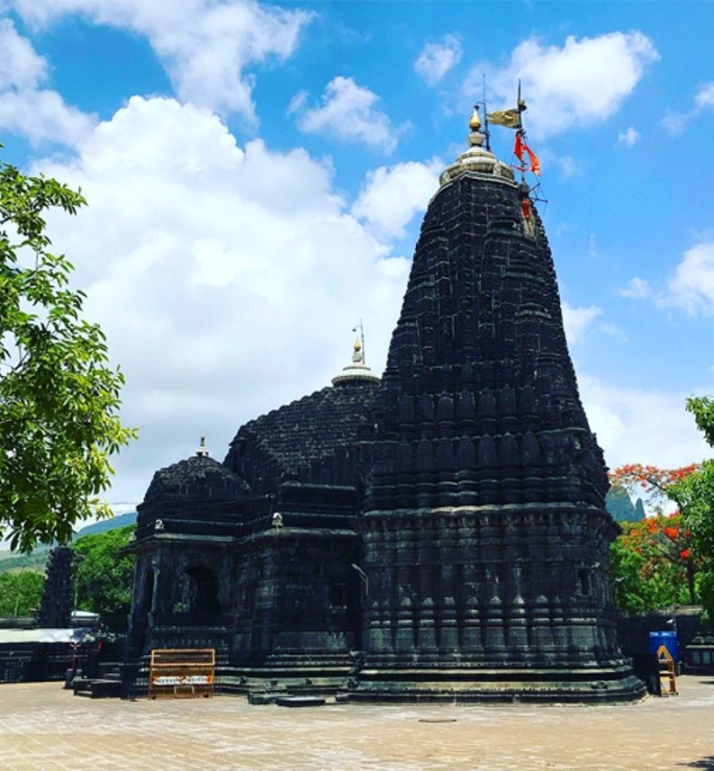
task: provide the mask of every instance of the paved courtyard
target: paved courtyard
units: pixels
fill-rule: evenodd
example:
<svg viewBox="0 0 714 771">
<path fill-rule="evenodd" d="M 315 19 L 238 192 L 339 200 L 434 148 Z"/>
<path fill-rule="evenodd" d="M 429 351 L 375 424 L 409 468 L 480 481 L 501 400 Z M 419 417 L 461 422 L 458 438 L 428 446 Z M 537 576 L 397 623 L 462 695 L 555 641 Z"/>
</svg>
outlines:
<svg viewBox="0 0 714 771">
<path fill-rule="evenodd" d="M 682 677 L 679 697 L 650 698 L 637 705 L 603 707 L 449 706 L 393 707 L 331 705 L 319 708 L 288 709 L 275 706 L 250 706 L 243 698 L 217 697 L 212 699 L 148 701 L 88 700 L 64 691 L 59 683 L 0 685 L 0 767 L 3 771 L 153 770 L 271 769 L 290 771 L 439 771 L 443 769 L 503 771 L 542 769 L 582 769 L 606 771 L 664 769 L 714 769 L 714 678 Z"/>
</svg>

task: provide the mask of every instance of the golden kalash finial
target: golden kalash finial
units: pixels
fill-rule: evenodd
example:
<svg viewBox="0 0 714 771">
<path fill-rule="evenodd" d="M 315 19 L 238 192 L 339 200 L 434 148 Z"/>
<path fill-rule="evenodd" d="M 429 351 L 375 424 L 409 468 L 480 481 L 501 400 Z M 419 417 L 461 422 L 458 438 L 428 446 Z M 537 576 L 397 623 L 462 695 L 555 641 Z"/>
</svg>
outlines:
<svg viewBox="0 0 714 771">
<path fill-rule="evenodd" d="M 477 132 L 481 129 L 482 125 L 477 105 L 475 105 L 473 111 L 472 115 L 469 122 L 469 127 L 473 132 Z"/>
<path fill-rule="evenodd" d="M 363 358 L 362 350 L 362 346 L 359 336 L 355 342 L 353 348 L 354 351 L 352 359 L 354 363 L 361 363 Z"/>
</svg>

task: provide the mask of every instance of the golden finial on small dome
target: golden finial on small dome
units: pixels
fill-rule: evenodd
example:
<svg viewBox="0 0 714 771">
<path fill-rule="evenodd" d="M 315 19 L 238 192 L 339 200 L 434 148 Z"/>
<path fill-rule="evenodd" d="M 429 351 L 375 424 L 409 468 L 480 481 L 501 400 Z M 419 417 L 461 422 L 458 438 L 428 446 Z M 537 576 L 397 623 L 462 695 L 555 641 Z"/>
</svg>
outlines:
<svg viewBox="0 0 714 771">
<path fill-rule="evenodd" d="M 475 132 L 481 129 L 482 125 L 477 105 L 475 105 L 473 111 L 472 115 L 469 122 L 469 128 Z"/>
<path fill-rule="evenodd" d="M 353 354 L 352 359 L 354 363 L 363 363 L 362 345 L 359 336 L 355 342 L 353 348 Z"/>
</svg>

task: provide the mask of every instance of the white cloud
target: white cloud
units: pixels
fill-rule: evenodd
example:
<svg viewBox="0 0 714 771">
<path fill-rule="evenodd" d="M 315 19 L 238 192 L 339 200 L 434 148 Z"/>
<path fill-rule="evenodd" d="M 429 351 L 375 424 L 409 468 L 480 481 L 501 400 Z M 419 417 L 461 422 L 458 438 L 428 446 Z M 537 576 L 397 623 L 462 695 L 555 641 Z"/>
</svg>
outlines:
<svg viewBox="0 0 714 771">
<path fill-rule="evenodd" d="M 465 94 L 471 99 L 481 93 L 483 71 L 490 70 L 489 85 L 492 107 L 515 106 L 515 85 L 521 78 L 523 95 L 528 105 L 526 119 L 528 127 L 542 136 L 554 135 L 573 127 L 600 123 L 614 114 L 639 83 L 648 66 L 660 58 L 652 41 L 642 33 L 636 31 L 628 33 L 615 32 L 592 38 L 569 36 L 562 47 L 541 45 L 536 39 L 525 40 L 515 48 L 507 65 L 499 70 L 479 63 L 471 69 L 464 86 Z"/>
<path fill-rule="evenodd" d="M 367 88 L 357 85 L 353 79 L 339 76 L 329 82 L 323 95 L 320 106 L 304 110 L 306 100 L 299 94 L 291 101 L 291 110 L 299 112 L 298 127 L 305 132 L 334 136 L 346 141 L 356 141 L 382 149 L 388 152 L 396 148 L 398 131 L 392 125 L 386 114 L 378 107 L 379 97 Z"/>
<path fill-rule="evenodd" d="M 314 15 L 304 10 L 286 10 L 276 6 L 262 5 L 254 0 L 163 0 L 159 3 L 139 0 L 11 0 L 12 5 L 25 21 L 41 27 L 65 15 L 81 14 L 96 23 L 128 30 L 147 37 L 156 54 L 169 74 L 179 99 L 223 113 L 238 112 L 249 122 L 255 122 L 255 112 L 252 97 L 254 78 L 247 70 L 271 57 L 283 60 L 290 56 L 297 46 L 301 32 Z"/>
<path fill-rule="evenodd" d="M 703 84 L 697 91 L 694 97 L 694 106 L 689 112 L 672 111 L 668 111 L 662 120 L 663 126 L 672 136 L 681 135 L 689 122 L 700 114 L 704 110 L 710 108 L 714 108 L 714 81 Z"/>
<path fill-rule="evenodd" d="M 19 35 L 12 21 L 8 19 L 0 19 L 0 50 L 2 54 L 0 61 L 0 128 L 25 137 L 34 144 L 44 140 L 73 145 L 87 135 L 95 122 L 92 117 L 66 104 L 57 92 L 40 88 L 48 76 L 47 60 L 37 54 L 29 41 Z"/>
<path fill-rule="evenodd" d="M 682 134 L 693 113 L 683 113 L 675 111 L 667 111 L 666 115 L 662 119 L 662 124 L 667 132 L 674 137 Z"/>
<path fill-rule="evenodd" d="M 12 89 L 25 90 L 35 89 L 47 76 L 47 63 L 45 59 L 37 54 L 29 41 L 19 35 L 12 21 L 7 19 L 0 19 L 0 49 L 3 55 L 0 59 L 0 92 Z"/>
<path fill-rule="evenodd" d="M 562 306 L 563 319 L 567 340 L 570 345 L 575 345 L 582 341 L 584 337 L 591 327 L 594 319 L 601 315 L 602 309 L 596 306 L 582 307 L 578 308 L 572 306 L 564 300 Z"/>
<path fill-rule="evenodd" d="M 308 92 L 305 90 L 300 90 L 291 100 L 286 111 L 288 115 L 298 113 L 303 110 L 307 102 L 308 96 Z"/>
<path fill-rule="evenodd" d="M 432 86 L 439 82 L 449 71 L 459 63 L 463 52 L 460 40 L 454 34 L 444 35 L 440 43 L 430 43 L 425 45 L 415 63 L 414 67 L 416 72 L 428 85 Z"/>
<path fill-rule="evenodd" d="M 681 262 L 677 267 L 675 274 L 669 283 L 668 295 L 662 302 L 682 308 L 690 315 L 701 313 L 708 315 L 714 314 L 714 242 L 697 244 L 686 251 Z"/>
<path fill-rule="evenodd" d="M 345 201 L 333 190 L 330 167 L 314 160 L 302 149 L 277 154 L 256 139 L 240 149 L 219 118 L 173 100 L 134 98 L 109 121 L 99 124 L 72 162 L 43 162 L 35 168 L 83 190 L 90 204 L 76 217 L 52 216 L 48 225 L 56 250 L 65 252 L 77 267 L 76 282 L 88 292 L 87 316 L 101 323 L 108 336 L 112 360 L 120 363 L 126 375 L 124 421 L 140 427 L 142 438 L 119 457 L 113 499 L 136 500 L 142 496 L 154 469 L 193 452 L 199 435 L 206 433 L 213 456 L 222 458 L 229 440 L 243 422 L 326 384 L 350 359 L 353 325 L 361 317 L 365 318 L 370 365 L 380 372 L 406 283 L 408 260 L 390 256 L 389 245 L 373 236 L 347 210 Z"/>
<path fill-rule="evenodd" d="M 369 173 L 357 200 L 352 208 L 352 213 L 357 217 L 364 220 L 377 235 L 390 238 L 402 238 L 405 234 L 405 228 L 417 213 L 425 211 L 430 198 L 438 191 L 439 174 L 443 167 L 441 160 L 435 159 L 427 163 L 407 162 L 397 164 L 391 167 L 381 167 Z"/>
<path fill-rule="evenodd" d="M 667 468 L 675 468 L 710 457 L 712 453 L 697 430 L 692 416 L 685 411 L 685 400 L 689 393 L 664 392 L 632 388 L 622 388 L 599 380 L 587 374 L 579 373 L 578 378 L 583 403 L 590 425 L 605 453 L 605 460 L 612 469 L 624 464 L 641 462 Z"/>
<path fill-rule="evenodd" d="M 702 242 L 693 246 L 685 252 L 673 275 L 668 282 L 665 290 L 657 291 L 645 279 L 633 278 L 621 292 L 622 296 L 635 299 L 647 299 L 653 301 L 660 308 L 675 307 L 682 309 L 691 316 L 699 314 L 706 315 L 714 315 L 714 242 Z"/>
<path fill-rule="evenodd" d="M 620 293 L 623 297 L 635 299 L 646 299 L 654 297 L 654 291 L 647 280 L 635 277 L 628 284 Z"/>
<path fill-rule="evenodd" d="M 695 103 L 697 108 L 700 109 L 707 107 L 714 107 L 714 82 L 709 82 L 700 87 L 695 96 Z"/>
<path fill-rule="evenodd" d="M 626 147 L 631 147 L 638 142 L 640 138 L 640 134 L 631 126 L 625 131 L 618 134 L 618 138 L 617 143 Z"/>
<path fill-rule="evenodd" d="M 569 155 L 568 155 L 557 158 L 557 163 L 560 168 L 560 176 L 563 181 L 567 180 L 578 174 L 578 166 L 574 158 Z"/>
</svg>

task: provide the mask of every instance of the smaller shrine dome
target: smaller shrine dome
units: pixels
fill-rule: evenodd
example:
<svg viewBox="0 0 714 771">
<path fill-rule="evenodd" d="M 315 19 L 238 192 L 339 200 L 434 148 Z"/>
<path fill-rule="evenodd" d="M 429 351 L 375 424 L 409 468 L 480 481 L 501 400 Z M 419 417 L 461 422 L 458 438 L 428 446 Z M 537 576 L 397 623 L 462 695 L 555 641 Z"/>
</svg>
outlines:
<svg viewBox="0 0 714 771">
<path fill-rule="evenodd" d="M 203 436 L 195 455 L 171 465 L 156 472 L 146 493 L 145 502 L 166 496 L 180 496 L 184 498 L 195 499 L 234 500 L 251 492 L 249 485 L 240 477 L 221 463 L 210 457 L 205 445 L 205 439 Z"/>
<path fill-rule="evenodd" d="M 352 363 L 342 369 L 341 373 L 332 378 L 332 385 L 335 386 L 357 381 L 370 382 L 376 384 L 380 382 L 380 377 L 373 373 L 370 367 L 365 364 L 364 357 L 364 349 L 362 343 L 359 338 L 354 343 L 352 359 Z"/>
</svg>

